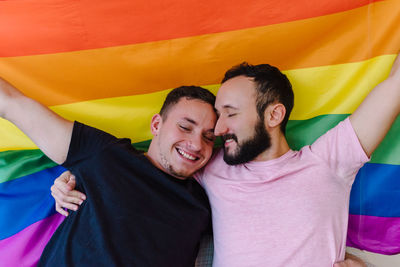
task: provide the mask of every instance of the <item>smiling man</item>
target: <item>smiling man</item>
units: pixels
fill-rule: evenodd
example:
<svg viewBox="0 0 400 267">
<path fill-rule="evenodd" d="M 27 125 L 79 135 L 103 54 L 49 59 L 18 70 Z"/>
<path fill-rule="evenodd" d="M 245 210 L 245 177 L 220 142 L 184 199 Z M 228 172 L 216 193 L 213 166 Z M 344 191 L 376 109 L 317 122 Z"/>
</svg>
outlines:
<svg viewBox="0 0 400 267">
<path fill-rule="evenodd" d="M 160 169 L 164 170 L 177 177 L 188 178 L 197 170 L 204 166 L 210 158 L 215 137 L 213 131 L 216 120 L 215 112 L 210 108 L 211 100 L 207 102 L 196 99 L 188 100 L 184 98 L 178 100 L 173 106 L 168 102 L 172 102 L 168 96 L 159 114 L 154 115 L 151 122 L 151 130 L 153 135 L 153 139 L 149 147 L 148 153 L 151 157 L 153 164 Z M 192 87 L 186 87 L 179 90 L 186 94 L 187 89 Z M 208 98 L 212 99 L 209 92 L 202 88 L 207 94 Z M 189 141 L 186 140 L 188 135 L 192 136 Z"/>
<path fill-rule="evenodd" d="M 369 158 L 384 137 L 400 111 L 400 58 L 398 57 L 387 80 L 378 85 L 366 98 L 353 114 L 318 139 L 311 145 L 296 151 L 290 149 L 285 137 L 285 129 L 293 104 L 294 97 L 290 82 L 277 68 L 266 64 L 256 66 L 243 64 L 233 68 L 226 73 L 218 92 L 215 106 L 219 116 L 214 133 L 224 139 L 224 148 L 216 153 L 205 168 L 196 174 L 196 178 L 205 189 L 209 198 L 213 214 L 214 252 L 213 267 L 227 266 L 231 267 L 254 266 L 331 266 L 345 257 L 345 251 L 350 191 L 357 172 Z"/>
<path fill-rule="evenodd" d="M 43 252 L 39 266 L 194 266 L 201 237 L 210 231 L 210 210 L 208 200 L 203 190 L 195 180 L 187 178 L 206 164 L 211 156 L 214 142 L 214 127 L 216 120 L 214 109 L 215 96 L 203 88 L 191 86 L 174 89 L 167 97 L 159 114 L 154 115 L 151 122 L 151 131 L 154 136 L 147 155 L 133 149 L 130 139 L 119 139 L 107 133 L 80 123 L 67 121 L 32 99 L 26 97 L 8 82 L 0 79 L 0 116 L 11 121 L 30 137 L 49 158 L 71 170 L 76 176 L 77 188 L 87 194 L 87 199 L 78 211 L 70 214 L 57 230 Z"/>
</svg>

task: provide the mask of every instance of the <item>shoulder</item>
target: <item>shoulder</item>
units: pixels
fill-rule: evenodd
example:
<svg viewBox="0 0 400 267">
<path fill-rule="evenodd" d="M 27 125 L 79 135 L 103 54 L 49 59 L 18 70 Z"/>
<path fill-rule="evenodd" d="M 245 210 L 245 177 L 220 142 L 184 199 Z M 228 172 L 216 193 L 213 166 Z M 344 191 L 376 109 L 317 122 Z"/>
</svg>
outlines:
<svg viewBox="0 0 400 267">
<path fill-rule="evenodd" d="M 76 121 L 74 124 L 73 131 L 66 161 L 62 164 L 66 167 L 69 167 L 77 162 L 82 160 L 91 158 L 96 155 L 108 148 L 113 147 L 123 147 L 128 150 L 134 149 L 131 145 L 130 139 L 120 139 L 106 132 L 101 130 L 84 124 Z"/>
<path fill-rule="evenodd" d="M 221 167 L 223 167 L 227 164 L 224 164 L 223 159 L 223 154 L 224 152 L 222 148 L 216 148 L 218 149 L 214 149 L 212 157 L 210 159 L 207 164 L 203 168 L 199 170 L 194 174 L 194 177 L 203 187 L 204 185 L 202 181 L 202 180 L 205 173 L 210 173 L 213 169 Z"/>
<path fill-rule="evenodd" d="M 215 149 L 211 158 L 207 164 L 206 167 L 209 167 L 221 164 L 222 163 L 224 163 L 223 156 L 224 156 L 224 152 L 223 148 L 218 148 L 216 149 Z"/>
</svg>

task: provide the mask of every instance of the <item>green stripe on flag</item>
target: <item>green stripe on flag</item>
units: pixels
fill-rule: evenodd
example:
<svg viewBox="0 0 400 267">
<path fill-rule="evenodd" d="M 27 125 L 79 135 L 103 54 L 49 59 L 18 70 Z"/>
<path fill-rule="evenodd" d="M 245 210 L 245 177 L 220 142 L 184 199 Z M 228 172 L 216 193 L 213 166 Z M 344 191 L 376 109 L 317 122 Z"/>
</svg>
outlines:
<svg viewBox="0 0 400 267">
<path fill-rule="evenodd" d="M 36 150 L 9 151 L 0 152 L 0 183 L 8 181 L 24 176 L 34 173 L 38 172 L 45 169 L 58 165 L 52 161 L 43 154 L 40 150 L 36 149 Z"/>
<path fill-rule="evenodd" d="M 330 114 L 328 115 L 321 115 L 308 120 L 293 120 L 288 122 L 287 129 L 287 139 L 289 144 L 292 149 L 297 150 L 306 145 L 310 145 L 320 136 L 346 118 L 350 114 Z M 370 162 L 373 163 L 400 165 L 400 117 L 398 117 L 385 138 L 373 154 Z"/>
<path fill-rule="evenodd" d="M 49 159 L 39 150 L 20 150 L 18 151 L 10 151 L 0 152 L 0 183 L 8 181 L 34 173 L 57 165 Z M 287 139 L 289 144 L 292 149 L 297 150 L 306 145 L 312 144 L 317 138 L 346 118 L 348 114 L 331 114 L 318 116 L 308 120 L 292 120 L 288 122 L 287 129 Z M 400 165 L 400 116 L 395 122 L 388 134 L 381 144 L 374 153 L 371 159 L 371 163 L 378 163 L 385 164 Z M 133 145 L 137 150 L 147 151 L 151 140 L 135 143 Z M 216 147 L 221 146 L 221 140 L 218 138 L 216 142 Z"/>
</svg>

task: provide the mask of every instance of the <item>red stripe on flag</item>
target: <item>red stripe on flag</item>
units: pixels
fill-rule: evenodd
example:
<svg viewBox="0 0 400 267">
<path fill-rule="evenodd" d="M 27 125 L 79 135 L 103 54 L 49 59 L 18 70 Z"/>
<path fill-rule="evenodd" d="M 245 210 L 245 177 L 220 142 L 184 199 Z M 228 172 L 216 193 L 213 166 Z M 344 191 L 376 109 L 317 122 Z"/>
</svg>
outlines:
<svg viewBox="0 0 400 267">
<path fill-rule="evenodd" d="M 172 39 L 234 30 L 269 25 L 331 14 L 356 8 L 382 0 L 323 0 L 294 0 L 286 1 L 264 0 L 254 0 L 250 3 L 246 0 L 222 0 L 218 1 L 210 0 L 188 0 L 184 1 L 178 0 L 163 1 L 159 0 L 138 1 L 124 0 L 115 1 L 101 0 L 96 1 L 86 0 L 76 1 L 66 0 L 48 1 L 0 1 L 0 56 L 6 57 L 63 52 L 123 45 Z"/>
</svg>

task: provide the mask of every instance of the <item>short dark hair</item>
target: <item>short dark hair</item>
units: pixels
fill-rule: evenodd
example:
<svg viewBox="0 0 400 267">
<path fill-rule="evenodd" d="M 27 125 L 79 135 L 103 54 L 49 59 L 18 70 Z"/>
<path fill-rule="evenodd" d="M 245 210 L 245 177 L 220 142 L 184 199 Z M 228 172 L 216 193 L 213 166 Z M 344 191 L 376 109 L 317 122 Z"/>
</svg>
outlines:
<svg viewBox="0 0 400 267">
<path fill-rule="evenodd" d="M 223 83 L 228 80 L 238 76 L 244 76 L 254 78 L 254 82 L 256 83 L 256 106 L 257 112 L 261 120 L 264 120 L 264 112 L 267 106 L 275 102 L 281 103 L 285 106 L 286 112 L 284 119 L 279 127 L 284 135 L 288 120 L 294 104 L 294 95 L 291 84 L 287 77 L 277 68 L 268 64 L 252 65 L 244 62 L 239 65 L 233 67 L 226 72 L 222 82 Z"/>
<path fill-rule="evenodd" d="M 169 92 L 163 104 L 159 113 L 164 120 L 167 118 L 168 112 L 170 108 L 179 102 L 183 98 L 190 100 L 194 99 L 202 101 L 211 105 L 214 110 L 215 96 L 208 90 L 204 88 L 197 86 L 182 86 L 177 88 L 176 88 Z"/>
</svg>

